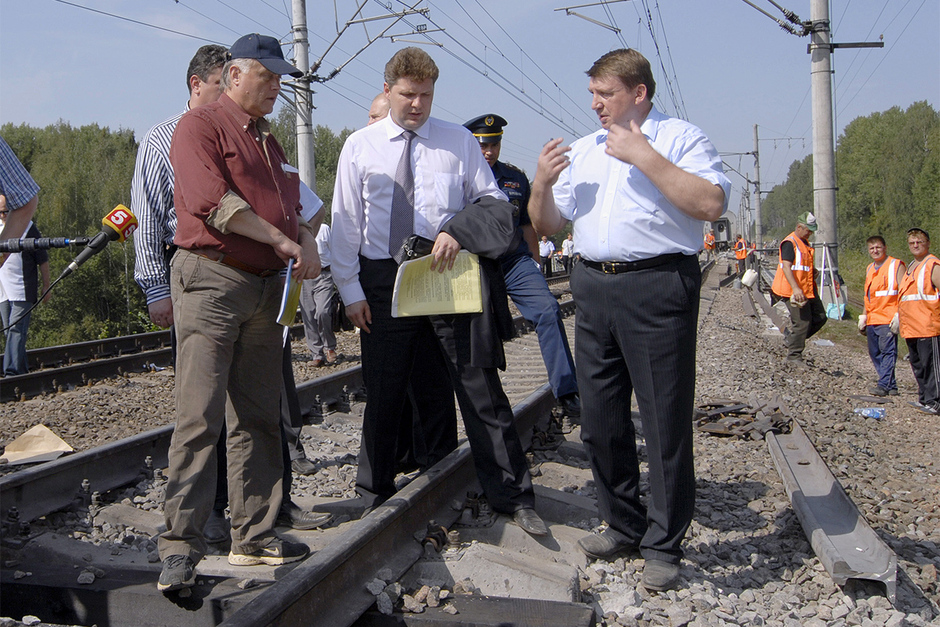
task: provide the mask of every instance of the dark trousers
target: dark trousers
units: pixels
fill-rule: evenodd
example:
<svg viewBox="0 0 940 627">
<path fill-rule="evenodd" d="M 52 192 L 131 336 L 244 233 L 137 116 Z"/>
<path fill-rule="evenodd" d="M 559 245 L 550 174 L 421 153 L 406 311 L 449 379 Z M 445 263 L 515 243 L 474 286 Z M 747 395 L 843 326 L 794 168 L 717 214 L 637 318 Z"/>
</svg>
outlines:
<svg viewBox="0 0 940 627">
<path fill-rule="evenodd" d="M 866 332 L 869 356 L 878 375 L 878 386 L 887 391 L 897 389 L 895 370 L 897 355 L 897 336 L 891 332 L 889 324 L 867 325 Z"/>
<path fill-rule="evenodd" d="M 656 267 L 613 275 L 578 264 L 572 272 L 571 287 L 577 307 L 576 338 L 576 365 L 582 404 L 582 436 L 597 486 L 599 514 L 610 526 L 640 547 L 643 558 L 678 563 L 682 555 L 681 543 L 692 521 L 695 496 L 692 417 L 694 399 L 696 341 L 701 275 L 695 255 Z M 636 395 L 649 467 L 650 496 L 648 508 L 641 501 L 637 435 L 631 416 L 631 395 Z"/>
<path fill-rule="evenodd" d="M 413 365 L 408 391 L 403 408 L 396 448 L 398 457 L 397 467 L 400 472 L 409 472 L 414 469 L 427 470 L 457 448 L 458 438 L 453 388 L 449 376 L 440 376 L 448 371 L 447 363 L 433 330 L 427 327 L 417 338 L 416 357 Z"/>
<path fill-rule="evenodd" d="M 934 406 L 940 410 L 940 336 L 924 338 L 912 338 L 906 339 L 912 371 L 918 384 L 919 400 L 921 404 Z"/>
<path fill-rule="evenodd" d="M 540 257 L 540 263 L 542 272 L 545 277 L 552 277 L 552 260 L 551 255 L 547 257 Z"/>
<path fill-rule="evenodd" d="M 470 367 L 470 315 L 392 318 L 390 314 L 392 289 L 398 266 L 391 260 L 371 260 L 360 257 L 360 279 L 372 316 L 369 333 L 361 333 L 363 377 L 368 393 L 363 423 L 356 489 L 363 497 L 367 508 L 379 504 L 395 493 L 396 448 L 389 444 L 396 441 L 413 365 L 427 356 L 418 354 L 421 339 L 428 332 L 433 334 L 447 364 L 447 372 L 429 373 L 430 378 L 450 378 L 459 403 L 480 484 L 494 510 L 508 513 L 534 504 L 534 492 L 520 440 L 515 428 L 510 404 L 502 389 L 496 368 Z M 428 381 L 413 389 L 423 429 L 433 431 L 444 427 L 432 424 L 438 414 L 422 411 L 421 404 L 427 392 Z"/>
<path fill-rule="evenodd" d="M 788 298 L 786 303 L 791 319 L 790 333 L 785 337 L 785 344 L 788 350 L 788 358 L 801 358 L 805 347 L 806 340 L 816 334 L 825 324 L 827 320 L 826 311 L 821 299 L 817 296 L 808 300 L 804 306 L 800 307 L 792 303 Z"/>
</svg>

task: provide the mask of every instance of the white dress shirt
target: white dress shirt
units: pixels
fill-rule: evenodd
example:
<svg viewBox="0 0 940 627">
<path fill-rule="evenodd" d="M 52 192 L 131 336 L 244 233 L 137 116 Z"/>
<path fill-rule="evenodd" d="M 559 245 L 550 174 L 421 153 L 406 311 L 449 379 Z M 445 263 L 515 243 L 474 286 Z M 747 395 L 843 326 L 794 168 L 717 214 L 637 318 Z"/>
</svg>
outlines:
<svg viewBox="0 0 940 627">
<path fill-rule="evenodd" d="M 539 253 L 541 257 L 550 257 L 555 250 L 554 243 L 550 240 L 544 240 L 539 242 Z"/>
<path fill-rule="evenodd" d="M 396 169 L 405 144 L 404 131 L 389 115 L 381 121 L 356 131 L 345 142 L 338 164 L 332 208 L 331 271 L 343 301 L 348 305 L 366 299 L 359 281 L 359 255 L 372 259 L 389 259 L 390 216 Z M 460 125 L 430 118 L 417 132 L 412 144 L 412 161 L 414 172 L 414 234 L 434 240 L 445 222 L 468 204 L 485 195 L 507 200 L 497 186 L 491 169 L 483 157 L 477 141 L 467 129 Z"/>
<path fill-rule="evenodd" d="M 323 268 L 331 266 L 332 257 L 331 252 L 331 227 L 324 222 L 321 225 L 316 237 L 316 241 L 318 248 L 319 257 Z"/>
<path fill-rule="evenodd" d="M 671 204 L 655 186 L 639 169 L 605 153 L 606 130 L 602 129 L 571 144 L 570 164 L 560 175 L 553 189 L 555 203 L 563 217 L 573 222 L 573 235 L 582 258 L 594 261 L 636 261 L 670 253 L 696 254 L 701 246 L 702 221 L 690 217 Z M 686 121 L 661 114 L 653 107 L 640 129 L 658 153 L 682 169 L 721 187 L 724 192 L 726 209 L 730 194 L 730 182 L 723 172 L 720 158 L 715 148 L 701 130 Z"/>
</svg>

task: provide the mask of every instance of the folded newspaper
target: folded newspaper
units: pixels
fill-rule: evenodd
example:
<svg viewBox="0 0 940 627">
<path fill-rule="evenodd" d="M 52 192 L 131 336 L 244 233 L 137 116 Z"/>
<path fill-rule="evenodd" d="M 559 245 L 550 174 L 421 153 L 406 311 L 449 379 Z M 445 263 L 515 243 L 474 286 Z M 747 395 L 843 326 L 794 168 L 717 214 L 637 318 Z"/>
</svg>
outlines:
<svg viewBox="0 0 940 627">
<path fill-rule="evenodd" d="M 452 269 L 441 272 L 436 267 L 433 271 L 430 266 L 434 258 L 430 255 L 404 262 L 399 266 L 392 297 L 392 317 L 401 317 L 465 313 L 481 313 L 483 309 L 480 268 L 478 256 L 461 249 L 456 258 Z"/>
</svg>

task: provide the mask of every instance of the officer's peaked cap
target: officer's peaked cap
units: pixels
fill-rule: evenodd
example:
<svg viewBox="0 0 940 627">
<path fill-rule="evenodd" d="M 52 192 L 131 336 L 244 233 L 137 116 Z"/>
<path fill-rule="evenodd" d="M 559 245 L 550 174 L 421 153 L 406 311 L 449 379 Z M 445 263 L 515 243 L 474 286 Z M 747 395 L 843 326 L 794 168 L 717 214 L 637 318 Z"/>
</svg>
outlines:
<svg viewBox="0 0 940 627">
<path fill-rule="evenodd" d="M 503 127 L 508 124 L 506 120 L 500 116 L 495 114 L 485 114 L 464 123 L 464 126 L 483 144 L 500 142 L 503 134 Z"/>
</svg>

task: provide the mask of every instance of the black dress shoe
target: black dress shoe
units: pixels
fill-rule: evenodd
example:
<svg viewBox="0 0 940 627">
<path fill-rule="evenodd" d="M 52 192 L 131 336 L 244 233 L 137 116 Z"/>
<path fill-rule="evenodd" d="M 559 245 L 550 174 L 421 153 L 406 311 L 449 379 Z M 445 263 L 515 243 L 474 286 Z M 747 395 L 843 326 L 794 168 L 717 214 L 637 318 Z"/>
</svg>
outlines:
<svg viewBox="0 0 940 627">
<path fill-rule="evenodd" d="M 524 508 L 516 511 L 513 515 L 513 521 L 525 531 L 531 535 L 540 537 L 548 535 L 548 530 L 545 524 L 533 508 Z"/>
<path fill-rule="evenodd" d="M 323 526 L 329 523 L 332 519 L 332 515 L 328 513 L 305 511 L 293 502 L 284 502 L 280 509 L 276 524 L 279 526 L 289 527 L 296 530 L 312 530 Z"/>
<path fill-rule="evenodd" d="M 679 580 L 680 570 L 680 564 L 673 564 L 659 560 L 650 559 L 646 560 L 641 580 L 645 588 L 657 591 L 665 591 L 675 587 Z"/>
<path fill-rule="evenodd" d="M 589 535 L 578 540 L 579 549 L 586 555 L 592 558 L 608 561 L 615 557 L 637 552 L 638 547 L 624 537 L 618 532 L 608 528 L 603 533 Z"/>
<path fill-rule="evenodd" d="M 570 418 L 578 419 L 581 415 L 581 405 L 579 396 L 573 393 L 564 396 L 559 400 L 563 413 Z"/>
<path fill-rule="evenodd" d="M 305 457 L 299 458 L 291 461 L 291 468 L 293 472 L 302 475 L 311 475 L 317 472 L 317 467 L 315 463 Z"/>
</svg>

